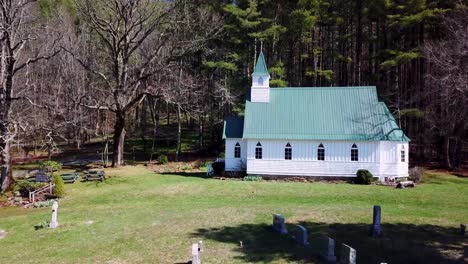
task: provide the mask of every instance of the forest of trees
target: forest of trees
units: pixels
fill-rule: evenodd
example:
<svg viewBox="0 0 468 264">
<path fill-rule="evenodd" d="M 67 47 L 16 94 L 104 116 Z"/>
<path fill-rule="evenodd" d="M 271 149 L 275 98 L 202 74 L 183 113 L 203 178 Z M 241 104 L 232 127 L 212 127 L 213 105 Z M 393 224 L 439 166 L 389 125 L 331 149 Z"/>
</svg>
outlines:
<svg viewBox="0 0 468 264">
<path fill-rule="evenodd" d="M 112 138 L 113 166 L 124 164 L 125 140 L 129 138 L 155 139 L 162 136 L 159 127 L 162 121 L 172 119 L 177 124 L 170 133 L 176 141 L 175 160 L 180 156 L 182 126 L 198 132 L 198 151 L 213 151 L 221 149 L 222 119 L 228 115 L 241 115 L 255 59 L 261 48 L 266 56 L 274 87 L 357 86 L 377 86 L 380 99 L 386 103 L 405 132 L 411 139 L 411 163 L 433 162 L 450 169 L 458 168 L 467 161 L 468 117 L 468 4 L 460 0 L 236 0 L 228 1 L 196 0 L 0 0 L 0 138 L 1 192 L 12 183 L 11 157 L 36 148 L 51 150 L 58 144 L 69 144 L 78 149 L 94 138 Z M 153 153 L 159 147 L 153 144 Z"/>
</svg>

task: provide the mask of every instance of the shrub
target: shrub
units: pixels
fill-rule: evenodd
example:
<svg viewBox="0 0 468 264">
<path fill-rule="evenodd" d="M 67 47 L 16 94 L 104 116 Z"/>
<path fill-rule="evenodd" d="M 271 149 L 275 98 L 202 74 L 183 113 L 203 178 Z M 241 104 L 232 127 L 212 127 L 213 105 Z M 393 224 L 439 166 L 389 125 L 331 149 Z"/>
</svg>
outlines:
<svg viewBox="0 0 468 264">
<path fill-rule="evenodd" d="M 225 162 L 223 161 L 217 161 L 213 163 L 212 162 L 212 167 L 215 174 L 217 175 L 221 175 L 225 168 Z"/>
<path fill-rule="evenodd" d="M 58 201 L 58 199 L 48 199 L 50 200 L 36 202 L 34 203 L 34 207 L 37 208 L 50 207 L 52 206 L 54 202 Z"/>
<path fill-rule="evenodd" d="M 372 183 L 374 179 L 372 173 L 367 170 L 363 169 L 361 169 L 357 171 L 356 176 L 355 183 L 360 184 L 368 184 Z"/>
<path fill-rule="evenodd" d="M 186 165 L 182 167 L 183 172 L 184 171 L 191 170 L 193 169 L 192 166 L 188 165 Z"/>
<path fill-rule="evenodd" d="M 62 164 L 58 162 L 49 160 L 50 161 L 43 161 L 39 163 L 39 167 L 43 170 L 51 172 L 61 170 L 62 168 Z"/>
<path fill-rule="evenodd" d="M 159 159 L 159 163 L 162 164 L 166 164 L 170 161 L 168 161 L 168 157 L 165 155 L 160 155 L 158 161 Z"/>
<path fill-rule="evenodd" d="M 261 181 L 264 179 L 260 176 L 245 176 L 243 179 L 243 181 Z"/>
<path fill-rule="evenodd" d="M 31 182 L 27 180 L 21 180 L 17 181 L 14 187 L 14 192 L 18 192 L 22 197 L 28 197 L 29 193 L 38 189 L 45 185 L 44 183 L 39 183 Z"/>
<path fill-rule="evenodd" d="M 53 177 L 53 181 L 55 185 L 53 189 L 53 195 L 56 197 L 62 197 L 65 195 L 65 191 L 64 182 L 62 178 L 59 174 L 54 174 Z"/>
<path fill-rule="evenodd" d="M 425 169 L 421 167 L 416 167 L 418 166 L 411 168 L 409 171 L 409 175 L 408 179 L 416 183 L 420 181 L 422 178 L 425 172 Z"/>
</svg>

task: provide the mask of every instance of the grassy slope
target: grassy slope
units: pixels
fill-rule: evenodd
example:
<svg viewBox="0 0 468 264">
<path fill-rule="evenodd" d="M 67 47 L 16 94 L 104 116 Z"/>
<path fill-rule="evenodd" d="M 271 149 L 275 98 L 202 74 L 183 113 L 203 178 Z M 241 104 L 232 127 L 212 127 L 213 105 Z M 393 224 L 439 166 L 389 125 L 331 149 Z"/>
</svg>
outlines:
<svg viewBox="0 0 468 264">
<path fill-rule="evenodd" d="M 414 189 L 398 190 L 386 187 L 372 186 L 360 186 L 348 184 L 253 182 L 225 181 L 188 177 L 153 174 L 142 167 L 128 167 L 124 169 L 107 171 L 113 177 L 104 183 L 77 183 L 65 186 L 69 196 L 60 203 L 59 212 L 60 229 L 34 231 L 33 225 L 50 219 L 50 209 L 30 209 L 14 208 L 0 209 L 0 228 L 9 231 L 8 237 L 0 241 L 0 263 L 174 263 L 188 261 L 190 244 L 201 239 L 205 242 L 206 252 L 203 257 L 203 263 L 281 263 L 313 261 L 310 252 L 294 247 L 289 238 L 276 236 L 268 227 L 273 212 L 279 212 L 286 216 L 290 231 L 293 224 L 300 223 L 308 227 L 313 246 L 318 233 L 325 233 L 358 249 L 358 263 L 388 262 L 393 263 L 443 263 L 458 258 L 462 250 L 468 243 L 457 236 L 458 224 L 468 221 L 468 180 L 445 175 L 428 175 L 426 183 Z M 372 217 L 372 207 L 375 203 L 382 206 L 385 237 L 377 239 L 367 237 L 367 229 Z M 238 246 L 240 239 L 244 244 L 244 249 Z M 87 226 L 87 220 L 93 220 L 94 224 Z"/>
</svg>

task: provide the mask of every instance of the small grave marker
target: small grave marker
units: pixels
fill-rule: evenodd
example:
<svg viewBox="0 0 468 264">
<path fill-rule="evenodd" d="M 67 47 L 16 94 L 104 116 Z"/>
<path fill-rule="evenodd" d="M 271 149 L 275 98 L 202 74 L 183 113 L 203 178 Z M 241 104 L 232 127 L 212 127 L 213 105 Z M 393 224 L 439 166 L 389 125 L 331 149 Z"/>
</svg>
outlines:
<svg viewBox="0 0 468 264">
<path fill-rule="evenodd" d="M 296 242 L 300 244 L 302 246 L 309 246 L 308 237 L 307 229 L 300 225 L 297 225 L 296 227 L 294 236 L 293 236 Z"/>
<path fill-rule="evenodd" d="M 273 217 L 273 225 L 272 225 L 274 230 L 275 230 L 281 234 L 286 234 L 288 233 L 285 225 L 285 218 L 282 216 L 278 214 L 274 214 Z"/>
<path fill-rule="evenodd" d="M 52 216 L 51 221 L 49 225 L 49 228 L 56 228 L 58 226 L 57 215 L 58 207 L 58 203 L 59 202 L 55 201 L 52 206 Z"/>
<path fill-rule="evenodd" d="M 197 244 L 192 244 L 192 264 L 201 264 L 200 258 L 199 245 Z"/>
<path fill-rule="evenodd" d="M 328 237 L 325 236 L 325 237 L 321 239 L 320 244 L 320 256 L 325 260 L 330 263 L 334 263 L 336 262 L 335 249 L 335 242 L 332 238 Z"/>
<path fill-rule="evenodd" d="M 381 207 L 378 205 L 374 205 L 373 210 L 373 223 L 371 227 L 371 236 L 380 236 L 382 235 L 381 220 Z"/>
<path fill-rule="evenodd" d="M 341 246 L 340 256 L 340 260 L 339 263 L 342 264 L 356 264 L 356 250 L 347 245 L 343 243 Z"/>
<path fill-rule="evenodd" d="M 9 232 L 7 232 L 4 230 L 0 229 L 0 239 L 2 239 L 6 237 L 8 233 Z"/>
<path fill-rule="evenodd" d="M 203 252 L 203 242 L 201 239 L 198 243 L 199 252 Z"/>
</svg>

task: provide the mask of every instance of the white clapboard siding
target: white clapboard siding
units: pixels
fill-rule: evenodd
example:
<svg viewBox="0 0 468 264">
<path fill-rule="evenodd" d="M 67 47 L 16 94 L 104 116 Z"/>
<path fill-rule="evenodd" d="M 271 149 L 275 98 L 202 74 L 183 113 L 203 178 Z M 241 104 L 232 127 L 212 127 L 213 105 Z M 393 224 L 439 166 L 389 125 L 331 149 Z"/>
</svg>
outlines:
<svg viewBox="0 0 468 264">
<path fill-rule="evenodd" d="M 254 102 L 261 102 L 268 103 L 270 99 L 270 88 L 268 87 L 252 87 L 251 94 L 251 101 Z"/>
<path fill-rule="evenodd" d="M 404 177 L 408 176 L 408 144 L 403 142 L 369 141 L 356 142 L 336 141 L 316 141 L 294 140 L 290 141 L 282 140 L 247 140 L 247 174 L 272 175 L 318 176 L 331 176 L 354 177 L 358 169 L 366 169 L 373 173 L 375 177 Z M 317 160 L 317 150 L 320 143 L 324 144 L 325 152 L 325 161 L 321 161 Z M 353 144 L 357 144 L 359 155 L 359 161 L 351 161 L 351 148 Z M 285 160 L 284 157 L 286 143 L 290 143 L 292 148 L 292 160 Z M 263 156 L 261 160 L 255 159 L 255 149 L 258 142 L 261 142 Z M 235 142 L 233 143 L 226 143 L 226 158 L 233 156 Z M 400 150 L 404 147 L 406 159 L 405 162 L 401 162 Z M 235 168 L 235 162 L 229 161 L 229 167 L 226 163 L 227 168 Z M 228 152 L 232 152 L 229 156 L 228 157 Z"/>
<path fill-rule="evenodd" d="M 229 138 L 227 139 L 226 140 L 225 161 L 225 170 L 228 171 L 237 171 L 242 169 L 246 166 L 247 146 L 247 141 L 240 138 Z M 234 151 L 236 143 L 239 143 L 241 146 L 241 158 L 234 158 Z"/>
</svg>

